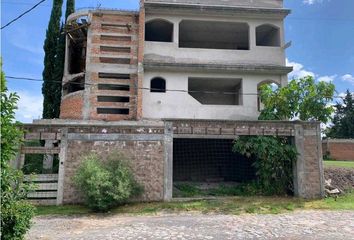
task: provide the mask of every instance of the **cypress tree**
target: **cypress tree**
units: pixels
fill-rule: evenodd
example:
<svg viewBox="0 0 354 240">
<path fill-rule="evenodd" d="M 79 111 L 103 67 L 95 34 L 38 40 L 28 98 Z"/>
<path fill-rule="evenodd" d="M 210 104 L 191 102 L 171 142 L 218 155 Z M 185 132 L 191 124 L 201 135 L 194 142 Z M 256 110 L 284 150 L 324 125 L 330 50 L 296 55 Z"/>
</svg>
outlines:
<svg viewBox="0 0 354 240">
<path fill-rule="evenodd" d="M 55 99 L 58 97 L 52 92 L 58 85 L 53 82 L 55 79 L 55 65 L 60 35 L 60 20 L 62 13 L 62 6 L 63 0 L 53 0 L 53 5 L 51 13 L 50 19 L 46 33 L 46 38 L 44 44 L 44 53 L 45 51 L 44 63 L 43 78 L 44 82 L 42 86 L 42 93 L 44 98 L 43 105 L 43 118 L 47 119 L 59 117 L 58 113 L 59 111 L 55 109 Z M 60 87 L 61 90 L 61 84 Z"/>
<path fill-rule="evenodd" d="M 75 11 L 75 0 L 67 0 L 66 4 L 66 8 L 65 19 L 67 19 L 69 15 Z"/>
<path fill-rule="evenodd" d="M 61 95 L 64 66 L 65 60 L 65 35 L 63 31 L 64 29 L 64 25 L 62 22 L 60 29 L 60 34 L 56 54 L 54 70 L 53 77 L 54 80 L 51 86 L 52 91 L 53 105 L 53 110 L 52 114 L 53 114 L 51 118 L 59 118 L 60 112 Z"/>
</svg>

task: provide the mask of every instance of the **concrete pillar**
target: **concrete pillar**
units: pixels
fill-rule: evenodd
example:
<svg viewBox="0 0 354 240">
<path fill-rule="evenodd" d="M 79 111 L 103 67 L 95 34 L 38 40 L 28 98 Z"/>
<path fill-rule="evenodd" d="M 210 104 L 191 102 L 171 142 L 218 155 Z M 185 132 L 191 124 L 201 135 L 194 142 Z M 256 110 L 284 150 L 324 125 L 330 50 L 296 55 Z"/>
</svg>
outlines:
<svg viewBox="0 0 354 240">
<path fill-rule="evenodd" d="M 165 122 L 164 144 L 164 201 L 168 201 L 172 200 L 173 182 L 173 129 L 172 122 Z"/>
<path fill-rule="evenodd" d="M 43 159 L 43 174 L 49 174 L 53 173 L 53 163 L 54 155 L 52 154 L 44 154 Z M 45 140 L 45 147 L 50 148 L 52 148 L 54 143 L 54 141 L 52 140 Z"/>
<path fill-rule="evenodd" d="M 173 41 L 176 46 L 177 48 L 179 44 L 179 23 L 181 22 L 177 21 L 176 23 L 176 20 L 173 24 Z"/>
<path fill-rule="evenodd" d="M 68 142 L 67 138 L 68 134 L 68 128 L 63 128 L 61 131 L 61 139 L 60 146 L 59 161 L 58 180 L 57 199 L 57 205 L 62 205 L 63 203 L 64 182 L 65 174 L 65 163 L 67 155 L 67 148 Z"/>
</svg>

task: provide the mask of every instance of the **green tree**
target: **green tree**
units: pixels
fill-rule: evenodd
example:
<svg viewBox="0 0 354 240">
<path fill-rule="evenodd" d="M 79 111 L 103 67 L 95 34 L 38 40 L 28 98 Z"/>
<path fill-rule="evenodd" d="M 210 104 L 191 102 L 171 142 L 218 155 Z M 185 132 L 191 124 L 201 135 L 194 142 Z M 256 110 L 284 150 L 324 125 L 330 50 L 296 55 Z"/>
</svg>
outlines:
<svg viewBox="0 0 354 240">
<path fill-rule="evenodd" d="M 53 5 L 51 13 L 50 19 L 46 33 L 46 38 L 44 44 L 44 53 L 45 51 L 44 63 L 43 78 L 44 82 L 42 88 L 42 93 L 44 98 L 43 105 L 43 118 L 48 119 L 55 118 L 59 118 L 60 108 L 60 100 L 58 105 L 58 99 L 60 99 L 60 94 L 61 88 L 61 84 L 54 82 L 58 76 L 56 66 L 57 60 L 58 46 L 60 39 L 60 20 L 62 13 L 62 6 L 63 0 L 53 0 Z M 59 86 L 60 92 L 58 89 Z"/>
<path fill-rule="evenodd" d="M 53 108 L 51 114 L 52 114 L 50 118 L 58 118 L 60 115 L 61 94 L 62 86 L 62 82 L 64 70 L 65 59 L 66 37 L 64 30 L 65 26 L 62 22 L 59 33 L 60 33 L 58 42 L 57 47 L 54 66 L 53 81 L 51 84 L 52 92 L 52 98 Z M 74 0 L 67 0 L 66 7 L 65 17 L 65 21 L 70 14 L 74 12 Z"/>
<path fill-rule="evenodd" d="M 259 118 L 261 120 L 289 120 L 298 119 L 304 121 L 318 121 L 326 123 L 330 120 L 331 114 L 335 111 L 330 103 L 333 101 L 333 95 L 336 87 L 332 83 L 320 82 L 316 83 L 313 77 L 308 76 L 300 79 L 294 79 L 289 82 L 288 86 L 274 90 L 268 85 L 261 86 L 261 100 L 264 106 Z"/>
<path fill-rule="evenodd" d="M 67 19 L 70 14 L 74 13 L 75 9 L 75 0 L 67 0 L 66 4 L 66 8 L 65 19 Z"/>
<path fill-rule="evenodd" d="M 289 82 L 288 86 L 274 90 L 268 85 L 261 87 L 261 100 L 264 106 L 258 120 L 286 120 L 299 119 L 303 121 L 320 121 L 325 123 L 329 121 L 334 108 L 329 104 L 333 99 L 334 89 L 334 84 L 323 82 L 316 83 L 313 77 L 309 76 L 297 80 L 294 79 Z M 252 137 L 243 136 L 235 140 L 233 150 L 240 153 L 249 158 L 255 158 L 254 166 L 256 171 L 258 185 L 262 193 L 269 194 L 284 194 L 293 189 L 293 180 L 292 167 L 297 155 L 295 147 L 290 145 L 287 138 L 262 136 Z"/>
<path fill-rule="evenodd" d="M 333 119 L 333 125 L 328 131 L 326 135 L 331 138 L 354 138 L 354 94 L 349 91 L 349 89 L 348 88 L 345 98 L 343 99 L 343 103 L 339 102 L 335 105 L 335 109 L 336 109 L 334 118 Z"/>
<path fill-rule="evenodd" d="M 22 183 L 23 173 L 14 169 L 10 166 L 10 161 L 15 157 L 21 143 L 22 136 L 23 134 L 19 127 L 19 123 L 15 122 L 15 113 L 17 102 L 20 99 L 16 93 L 8 93 L 5 77 L 3 72 L 1 69 L 1 135 L 0 133 L 1 141 L 1 213 L 1 239 L 12 240 L 23 239 L 24 235 L 29 228 L 31 223 L 31 219 L 34 213 L 33 207 L 24 200 L 29 189 L 29 186 Z"/>
</svg>

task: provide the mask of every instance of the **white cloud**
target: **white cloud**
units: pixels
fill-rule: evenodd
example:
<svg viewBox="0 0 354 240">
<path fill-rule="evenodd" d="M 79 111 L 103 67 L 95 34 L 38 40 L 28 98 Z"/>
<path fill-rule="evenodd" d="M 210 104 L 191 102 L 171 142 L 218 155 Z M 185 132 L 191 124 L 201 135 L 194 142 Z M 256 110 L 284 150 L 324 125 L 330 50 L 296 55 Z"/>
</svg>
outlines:
<svg viewBox="0 0 354 240">
<path fill-rule="evenodd" d="M 306 70 L 302 64 L 296 62 L 292 62 L 287 59 L 286 60 L 286 64 L 287 66 L 291 66 L 293 67 L 293 71 L 290 73 L 289 74 L 289 79 L 298 78 L 302 78 L 308 76 L 310 76 L 315 77 L 315 73 L 310 71 Z"/>
<path fill-rule="evenodd" d="M 351 83 L 353 86 L 354 84 L 354 76 L 350 74 L 346 74 L 344 75 L 340 78 L 344 81 Z"/>
<path fill-rule="evenodd" d="M 338 75 L 333 75 L 331 76 L 322 76 L 318 78 L 318 81 L 329 82 L 333 82 L 334 80 L 337 76 Z"/>
<path fill-rule="evenodd" d="M 17 91 L 17 93 L 20 97 L 20 99 L 18 103 L 18 108 L 16 111 L 16 119 L 19 121 L 29 123 L 27 122 L 32 122 L 33 119 L 36 119 L 41 118 L 42 115 L 43 97 L 40 93 L 40 95 L 34 95 L 27 91 Z"/>
<path fill-rule="evenodd" d="M 318 3 L 322 3 L 325 1 L 323 0 L 303 0 L 303 3 L 306 5 L 312 5 Z"/>
</svg>

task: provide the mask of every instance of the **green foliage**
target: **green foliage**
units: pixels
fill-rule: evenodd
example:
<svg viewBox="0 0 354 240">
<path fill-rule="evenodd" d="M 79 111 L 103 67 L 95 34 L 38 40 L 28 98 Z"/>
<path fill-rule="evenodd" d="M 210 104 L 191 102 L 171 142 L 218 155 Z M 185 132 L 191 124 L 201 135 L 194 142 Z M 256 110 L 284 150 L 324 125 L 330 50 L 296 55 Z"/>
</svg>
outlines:
<svg viewBox="0 0 354 240">
<path fill-rule="evenodd" d="M 255 159 L 254 166 L 256 170 L 256 174 L 258 179 L 258 185 L 264 194 L 286 194 L 289 190 L 293 190 L 293 181 L 292 166 L 296 159 L 297 155 L 296 149 L 288 143 L 287 139 L 277 137 L 265 136 L 260 136 L 258 137 L 241 137 L 235 141 L 233 150 L 240 153 L 246 157 Z"/>
<path fill-rule="evenodd" d="M 61 11 L 63 0 L 54 0 L 51 16 L 46 35 L 46 38 L 44 46 L 45 53 L 43 77 L 44 81 L 42 91 L 44 97 L 43 108 L 43 118 L 58 118 L 60 114 L 61 93 L 62 87 L 62 83 L 61 85 L 64 70 L 65 54 L 66 37 L 64 33 L 64 24 L 60 24 L 60 19 L 63 11 Z M 74 6 L 76 1 L 72 0 L 67 0 L 66 7 L 65 18 L 75 11 Z"/>
<path fill-rule="evenodd" d="M 65 19 L 67 19 L 69 15 L 75 12 L 75 0 L 67 0 L 66 5 Z"/>
<path fill-rule="evenodd" d="M 60 101 L 58 106 L 58 98 L 61 99 L 58 95 L 61 90 L 61 84 L 53 82 L 58 76 L 58 66 L 56 69 L 56 62 L 62 60 L 57 60 L 58 51 L 58 47 L 60 39 L 60 20 L 62 13 L 62 6 L 63 0 L 53 0 L 53 5 L 51 13 L 50 19 L 46 33 L 46 38 L 44 44 L 44 53 L 45 51 L 44 63 L 43 78 L 44 82 L 42 88 L 42 92 L 44 97 L 43 108 L 43 118 L 47 119 L 59 117 Z"/>
<path fill-rule="evenodd" d="M 19 240 L 23 239 L 26 233 L 31 226 L 31 220 L 34 214 L 34 207 L 30 204 L 23 200 L 19 200 L 17 201 L 13 201 L 9 202 L 4 206 L 2 206 L 1 215 L 1 239 L 8 240 Z"/>
<path fill-rule="evenodd" d="M 259 120 L 285 120 L 298 119 L 304 121 L 320 121 L 324 123 L 328 122 L 333 112 L 333 108 L 329 103 L 333 100 L 334 86 L 332 83 L 320 82 L 316 83 L 313 77 L 310 76 L 299 79 L 294 79 L 289 82 L 288 86 L 273 90 L 269 85 L 261 86 L 261 100 L 264 106 L 259 118 Z M 289 190 L 293 190 L 293 179 L 292 168 L 297 156 L 297 152 L 294 146 L 290 145 L 288 139 L 279 137 L 261 136 L 255 137 L 241 137 L 235 141 L 233 150 L 238 152 L 250 158 L 255 158 L 254 166 L 256 169 L 256 174 L 258 178 L 258 185 L 263 193 L 268 194 L 285 194 Z"/>
<path fill-rule="evenodd" d="M 333 100 L 333 96 L 335 88 L 334 84 L 331 83 L 321 82 L 316 83 L 313 77 L 309 76 L 306 77 L 289 81 L 288 86 L 274 90 L 268 85 L 261 86 L 261 101 L 265 108 L 261 112 L 259 119 L 262 120 L 279 120 L 298 119 L 304 121 L 320 121 L 326 124 L 330 119 L 330 117 L 334 110 L 332 106 L 329 103 Z"/>
<path fill-rule="evenodd" d="M 84 195 L 86 204 L 95 211 L 106 211 L 115 206 L 125 203 L 130 197 L 135 196 L 141 192 L 141 189 L 134 179 L 132 172 L 128 164 L 128 160 L 120 153 L 112 154 L 104 161 L 96 155 L 92 154 L 84 157 L 83 161 L 74 177 L 74 184 L 80 189 Z"/>
<path fill-rule="evenodd" d="M 15 122 L 15 115 L 16 105 L 19 98 L 16 93 L 7 93 L 6 83 L 3 72 L 1 70 L 1 151 L 1 214 L 1 239 L 23 239 L 24 235 L 30 226 L 30 221 L 33 215 L 33 207 L 23 201 L 27 193 L 30 189 L 30 186 L 22 183 L 23 173 L 14 169 L 10 166 L 10 161 L 15 157 L 21 142 L 22 136 L 22 132 L 19 127 L 19 124 Z"/>
<path fill-rule="evenodd" d="M 333 119 L 333 127 L 330 128 L 326 134 L 327 137 L 334 138 L 354 138 L 354 94 L 349 91 L 349 89 L 348 88 L 345 98 L 343 99 L 343 103 L 338 102 L 335 106 L 336 112 L 335 110 L 335 115 Z"/>
</svg>

